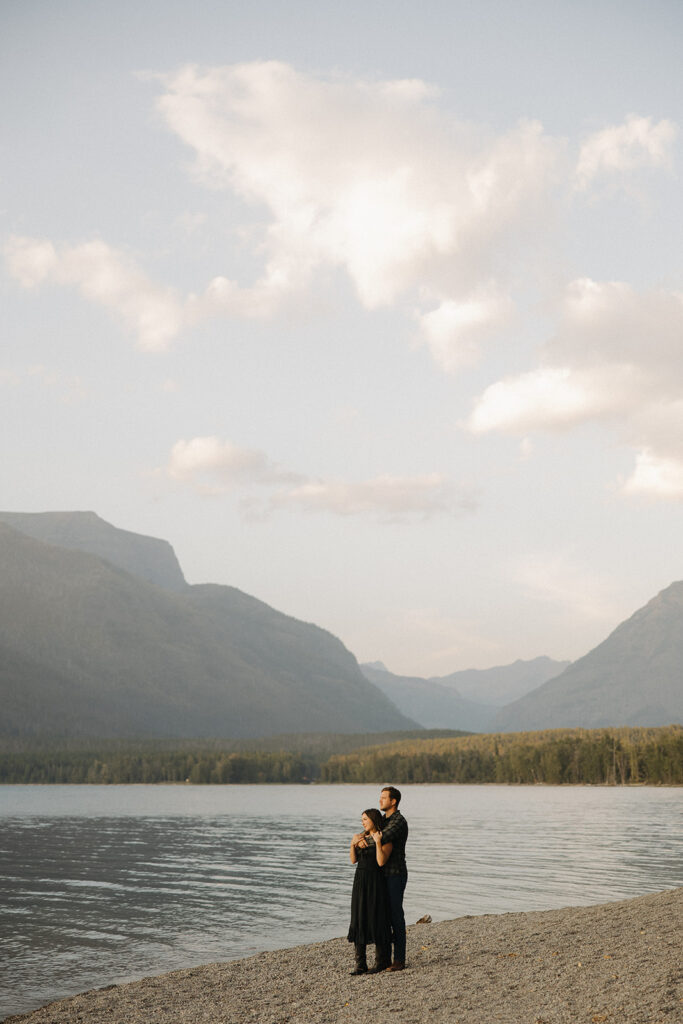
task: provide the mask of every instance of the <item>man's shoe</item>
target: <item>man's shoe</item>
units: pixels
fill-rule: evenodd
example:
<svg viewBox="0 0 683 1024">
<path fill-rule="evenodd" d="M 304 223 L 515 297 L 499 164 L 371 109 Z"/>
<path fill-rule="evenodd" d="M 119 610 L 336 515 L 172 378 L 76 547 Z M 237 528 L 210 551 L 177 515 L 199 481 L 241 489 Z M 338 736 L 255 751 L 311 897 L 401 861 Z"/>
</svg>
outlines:
<svg viewBox="0 0 683 1024">
<path fill-rule="evenodd" d="M 391 966 L 387 963 L 382 963 L 376 965 L 369 969 L 368 973 L 373 974 L 384 972 Z"/>
<path fill-rule="evenodd" d="M 392 972 L 401 971 L 405 969 L 405 962 L 401 961 L 394 961 L 391 965 L 386 968 L 386 972 Z"/>
</svg>

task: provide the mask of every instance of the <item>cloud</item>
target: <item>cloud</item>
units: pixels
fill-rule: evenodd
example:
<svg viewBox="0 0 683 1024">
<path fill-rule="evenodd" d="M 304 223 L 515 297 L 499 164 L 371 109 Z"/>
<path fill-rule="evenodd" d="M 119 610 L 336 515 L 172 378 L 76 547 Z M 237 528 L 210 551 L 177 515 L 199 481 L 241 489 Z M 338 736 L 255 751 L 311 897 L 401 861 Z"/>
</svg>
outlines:
<svg viewBox="0 0 683 1024">
<path fill-rule="evenodd" d="M 238 447 L 213 435 L 177 441 L 172 449 L 166 472 L 171 479 L 190 486 L 201 494 L 213 496 L 235 491 L 243 494 L 243 511 L 251 518 L 267 518 L 276 511 L 297 509 L 307 512 L 325 512 L 341 516 L 373 515 L 388 523 L 472 510 L 475 503 L 472 495 L 458 489 L 442 475 L 436 473 L 405 477 L 381 475 L 367 481 L 319 480 L 286 470 L 274 463 L 262 451 Z"/>
<path fill-rule="evenodd" d="M 309 481 L 274 495 L 272 503 L 274 508 L 296 508 L 306 511 L 324 511 L 343 516 L 354 516 L 368 513 L 381 516 L 385 521 L 399 520 L 416 515 L 425 518 L 437 514 L 451 513 L 457 508 L 462 509 L 472 505 L 464 497 L 456 498 L 452 487 L 443 475 L 434 473 L 408 477 L 382 475 L 370 480 L 358 482 L 334 481 Z"/>
<path fill-rule="evenodd" d="M 453 372 L 476 363 L 479 357 L 480 342 L 495 330 L 500 328 L 513 317 L 513 303 L 508 296 L 499 292 L 494 286 L 480 288 L 465 301 L 445 300 L 428 312 L 416 311 L 415 315 L 422 338 L 429 348 L 436 363 L 446 372 Z"/>
<path fill-rule="evenodd" d="M 530 371 L 492 383 L 480 396 L 466 425 L 474 433 L 496 431 L 523 435 L 536 431 L 567 430 L 586 422 L 600 421 L 614 425 L 621 439 L 638 452 L 634 476 L 624 484 L 625 494 L 647 493 L 661 497 L 679 497 L 678 474 L 683 472 L 683 294 L 662 289 L 639 291 L 621 282 L 596 282 L 581 278 L 566 289 L 557 333 L 543 349 L 541 364 Z"/>
<path fill-rule="evenodd" d="M 427 343 L 444 366 L 459 365 L 463 336 L 499 318 L 505 304 L 497 294 L 507 292 L 494 273 L 516 224 L 528 228 L 551 187 L 561 144 L 545 135 L 537 122 L 522 122 L 505 135 L 491 138 L 440 113 L 433 102 L 436 91 L 422 81 L 376 81 L 314 78 L 276 61 L 203 69 L 189 67 L 162 80 L 167 90 L 157 104 L 168 125 L 195 153 L 194 174 L 205 186 L 229 190 L 265 212 L 268 219 L 261 240 L 265 271 L 250 289 L 219 276 L 197 300 L 197 308 L 221 308 L 252 316 L 259 309 L 269 315 L 289 294 L 306 291 L 320 269 L 341 269 L 348 275 L 364 308 L 373 309 L 391 305 L 410 295 Z"/>
<path fill-rule="evenodd" d="M 644 167 L 660 167 L 669 165 L 671 147 L 677 135 L 677 127 L 671 120 L 663 119 L 655 123 L 651 117 L 644 117 L 633 114 L 627 117 L 623 124 L 610 126 L 590 136 L 582 145 L 576 170 L 577 187 L 586 189 L 596 178 L 625 173 Z"/>
<path fill-rule="evenodd" d="M 683 499 L 683 457 L 675 458 L 669 458 L 657 455 L 649 449 L 645 449 L 637 453 L 634 471 L 631 476 L 623 485 L 624 493 L 632 495 L 642 495 L 647 497 L 679 500 Z"/>
<path fill-rule="evenodd" d="M 497 382 L 487 388 L 478 401 L 468 423 L 469 428 L 475 433 L 483 433 L 494 430 L 522 434 L 535 431 L 568 429 L 586 421 L 613 416 L 627 402 L 628 388 L 620 386 L 619 376 L 630 379 L 629 369 L 600 367 L 587 372 L 566 367 L 543 366 L 535 370 Z"/>
<path fill-rule="evenodd" d="M 619 620 L 620 608 L 613 581 L 601 577 L 591 568 L 580 563 L 571 550 L 555 552 L 526 552 L 523 561 L 511 566 L 512 576 L 528 595 L 539 602 L 546 609 L 571 616 L 572 620 L 580 618 L 587 622 L 611 624 Z"/>
<path fill-rule="evenodd" d="M 45 283 L 74 286 L 89 300 L 116 312 L 130 329 L 136 333 L 141 347 L 148 350 L 163 350 L 184 325 L 186 319 L 182 303 L 172 289 L 159 286 L 150 281 L 131 258 L 100 241 L 93 241 L 74 246 L 67 246 L 57 249 L 50 241 L 14 236 L 5 245 L 5 258 L 9 272 L 26 289 Z"/>
<path fill-rule="evenodd" d="M 556 248 L 555 232 L 575 189 L 641 166 L 666 166 L 677 130 L 673 122 L 634 115 L 587 138 L 575 166 L 564 139 L 551 137 L 537 121 L 522 120 L 501 134 L 459 120 L 438 106 L 438 89 L 419 79 L 388 81 L 304 74 L 279 61 L 257 61 L 220 67 L 183 67 L 177 73 L 155 77 L 161 86 L 156 108 L 169 129 L 193 154 L 191 173 L 200 187 L 231 193 L 244 203 L 244 222 L 232 226 L 250 246 L 258 267 L 250 284 L 238 283 L 218 270 L 198 292 L 182 295 L 151 280 L 129 255 L 98 241 L 60 247 L 45 239 L 13 238 L 5 251 L 10 273 L 27 288 L 49 283 L 74 286 L 88 299 L 114 311 L 137 335 L 142 348 L 162 351 L 181 331 L 211 317 L 272 318 L 289 307 L 310 308 L 312 291 L 334 288 L 338 274 L 348 278 L 363 309 L 397 308 L 415 323 L 417 341 L 426 346 L 441 369 L 452 373 L 477 362 L 483 342 L 508 330 L 515 315 L 514 295 L 528 293 L 530 280 L 541 281 L 547 273 L 547 254 Z M 189 231 L 201 231 L 205 215 L 185 212 L 175 223 Z"/>
<path fill-rule="evenodd" d="M 245 484 L 270 486 L 300 481 L 300 477 L 281 470 L 261 451 L 237 447 L 228 441 L 223 441 L 215 436 L 203 436 L 186 441 L 181 439 L 173 446 L 167 470 L 169 476 L 177 481 L 190 483 L 203 493 L 220 494 Z"/>
</svg>

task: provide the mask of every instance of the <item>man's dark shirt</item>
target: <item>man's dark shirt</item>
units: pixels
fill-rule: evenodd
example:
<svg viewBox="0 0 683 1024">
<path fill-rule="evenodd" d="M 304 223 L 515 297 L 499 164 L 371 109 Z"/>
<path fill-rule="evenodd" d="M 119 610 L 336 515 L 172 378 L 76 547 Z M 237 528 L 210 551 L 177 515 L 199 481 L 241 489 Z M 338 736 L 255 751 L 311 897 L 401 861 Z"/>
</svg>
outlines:
<svg viewBox="0 0 683 1024">
<path fill-rule="evenodd" d="M 400 875 L 407 874 L 407 868 L 405 856 L 405 848 L 408 835 L 408 823 L 399 810 L 395 810 L 392 816 L 383 818 L 382 833 L 382 844 L 392 843 L 392 853 L 383 868 L 384 873 L 388 875 Z"/>
</svg>

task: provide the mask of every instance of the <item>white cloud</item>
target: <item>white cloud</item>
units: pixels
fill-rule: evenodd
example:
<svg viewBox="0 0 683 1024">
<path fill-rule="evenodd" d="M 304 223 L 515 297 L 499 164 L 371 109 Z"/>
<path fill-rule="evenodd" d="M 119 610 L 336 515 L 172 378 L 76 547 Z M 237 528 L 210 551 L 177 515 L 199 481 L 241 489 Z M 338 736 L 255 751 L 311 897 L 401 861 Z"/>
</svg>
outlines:
<svg viewBox="0 0 683 1024">
<path fill-rule="evenodd" d="M 672 146 L 677 134 L 677 127 L 671 120 L 663 119 L 656 123 L 649 117 L 643 117 L 632 114 L 627 117 L 623 124 L 610 126 L 590 136 L 581 147 L 576 173 L 578 187 L 584 189 L 597 177 L 624 173 L 643 167 L 659 167 L 668 165 Z"/>
<path fill-rule="evenodd" d="M 621 282 L 599 283 L 584 279 L 572 283 L 567 289 L 557 332 L 544 349 L 542 365 L 530 371 L 493 383 L 480 396 L 466 426 L 474 432 L 498 431 L 524 435 L 536 431 L 567 429 L 595 419 L 612 423 L 621 438 L 639 453 L 634 476 L 624 486 L 625 493 L 649 493 L 663 497 L 676 497 L 678 464 L 683 465 L 683 294 L 660 289 L 640 292 Z"/>
<path fill-rule="evenodd" d="M 659 456 L 647 448 L 637 453 L 634 471 L 630 478 L 623 485 L 624 493 L 631 495 L 639 495 L 648 497 L 679 500 L 683 499 L 683 452 L 678 459 Z"/>
<path fill-rule="evenodd" d="M 263 451 L 240 448 L 213 435 L 178 441 L 173 447 L 166 471 L 173 480 L 190 486 L 203 495 L 217 495 L 240 490 L 244 495 L 243 508 L 251 518 L 264 518 L 279 510 L 296 509 L 308 512 L 326 512 L 341 516 L 372 515 L 390 522 L 469 510 L 474 507 L 474 496 L 458 489 L 442 475 L 434 473 L 407 477 L 384 475 L 364 481 L 322 480 L 285 470 L 272 462 Z M 265 498 L 257 494 L 265 489 Z"/>
<path fill-rule="evenodd" d="M 16 280 L 25 288 L 30 288 L 42 283 L 54 273 L 58 265 L 58 259 L 54 246 L 50 241 L 25 238 L 15 236 L 11 237 L 5 247 L 5 256 L 9 271 Z"/>
<path fill-rule="evenodd" d="M 76 286 L 85 298 L 116 312 L 137 335 L 142 349 L 163 350 L 184 325 L 185 319 L 182 304 L 172 289 L 154 285 L 130 258 L 100 241 L 93 241 L 57 250 L 50 241 L 16 236 L 10 239 L 5 247 L 5 257 L 10 274 L 27 289 L 43 283 Z"/>
<path fill-rule="evenodd" d="M 494 287 L 482 288 L 463 301 L 447 299 L 428 312 L 417 311 L 415 315 L 419 325 L 421 336 L 429 348 L 436 363 L 447 372 L 453 372 L 463 367 L 472 365 L 478 361 L 480 341 L 511 318 L 513 313 L 513 302 Z"/>
<path fill-rule="evenodd" d="M 357 482 L 337 481 L 308 481 L 298 486 L 275 494 L 272 506 L 280 508 L 298 508 L 305 511 L 324 511 L 343 516 L 349 516 L 371 513 L 389 521 L 403 519 L 410 516 L 428 517 L 435 514 L 451 513 L 457 508 L 471 507 L 471 502 L 455 496 L 453 488 L 441 474 L 425 474 L 411 477 L 401 477 L 382 475 L 370 480 Z"/>
<path fill-rule="evenodd" d="M 167 470 L 170 477 L 176 480 L 192 483 L 203 493 L 219 494 L 245 484 L 271 485 L 297 481 L 300 477 L 282 471 L 261 451 L 238 447 L 215 436 L 203 436 L 187 440 L 180 440 L 173 446 Z"/>
<path fill-rule="evenodd" d="M 442 316 L 426 320 L 427 340 L 442 362 L 457 364 L 456 343 L 444 340 L 446 318 L 462 333 L 499 316 L 497 311 L 483 309 L 499 289 L 492 269 L 500 264 L 507 232 L 522 223 L 525 231 L 548 195 L 560 147 L 534 123 L 522 123 L 501 138 L 487 138 L 439 113 L 431 101 L 435 91 L 421 81 L 376 82 L 314 78 L 276 61 L 202 70 L 190 67 L 163 80 L 167 88 L 158 105 L 169 126 L 196 153 L 195 174 L 206 185 L 230 190 L 266 210 L 269 218 L 262 240 L 266 271 L 250 290 L 219 276 L 197 301 L 197 309 L 212 305 L 244 315 L 270 314 L 286 296 L 307 289 L 320 268 L 341 268 L 348 274 L 364 307 L 372 309 L 392 304 L 409 295 L 420 304 L 418 315 L 432 316 L 435 299 L 443 308 Z"/>
<path fill-rule="evenodd" d="M 575 370 L 565 367 L 544 366 L 524 374 L 497 382 L 487 388 L 478 401 L 468 423 L 469 428 L 477 434 L 495 430 L 523 434 L 539 430 L 560 430 L 567 429 L 589 420 L 610 417 L 623 410 L 633 390 L 633 376 L 630 367 L 598 367 L 589 371 Z"/>
<path fill-rule="evenodd" d="M 511 296 L 543 276 L 557 217 L 578 179 L 583 188 L 601 175 L 666 164 L 676 130 L 672 121 L 633 116 L 586 139 L 576 168 L 568 162 L 566 140 L 550 137 L 537 122 L 523 121 L 499 135 L 460 122 L 437 107 L 437 90 L 421 80 L 375 81 L 303 74 L 281 61 L 259 61 L 215 68 L 184 67 L 178 73 L 159 77 L 163 91 L 156 104 L 167 126 L 194 154 L 193 174 L 201 186 L 230 192 L 259 212 L 247 235 L 260 268 L 246 286 L 218 272 L 201 291 L 183 296 L 152 281 L 129 256 L 99 241 L 61 248 L 46 240 L 14 238 L 5 249 L 9 270 L 26 288 L 49 282 L 77 287 L 84 296 L 117 312 L 146 349 L 164 349 L 181 330 L 212 316 L 270 318 L 290 304 L 310 305 L 311 289 L 328 286 L 336 273 L 347 275 L 364 309 L 396 306 L 415 319 L 418 337 L 441 368 L 451 373 L 477 362 L 484 339 L 507 328 L 515 311 Z M 185 213 L 176 222 L 188 231 L 200 230 L 205 214 Z"/>
</svg>

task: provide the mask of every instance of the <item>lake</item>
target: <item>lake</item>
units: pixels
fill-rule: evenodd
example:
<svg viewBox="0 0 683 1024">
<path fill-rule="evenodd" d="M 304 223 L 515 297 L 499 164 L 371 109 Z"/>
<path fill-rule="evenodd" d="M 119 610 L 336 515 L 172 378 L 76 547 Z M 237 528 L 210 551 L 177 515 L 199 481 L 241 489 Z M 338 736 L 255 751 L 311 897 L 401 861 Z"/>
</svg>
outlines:
<svg viewBox="0 0 683 1024">
<path fill-rule="evenodd" d="M 0 984 L 0 1017 L 29 1010 L 58 997 L 166 971 L 346 934 L 353 872 L 347 847 L 363 809 L 377 805 L 378 786 L 136 786 L 0 786 L 0 952 L 3 968 Z M 541 909 L 611 901 L 683 885 L 681 853 L 683 790 L 662 788 L 535 787 L 422 785 L 403 787 L 402 809 L 410 824 L 405 910 L 409 925 L 428 912 L 436 922 L 463 915 Z"/>
</svg>

